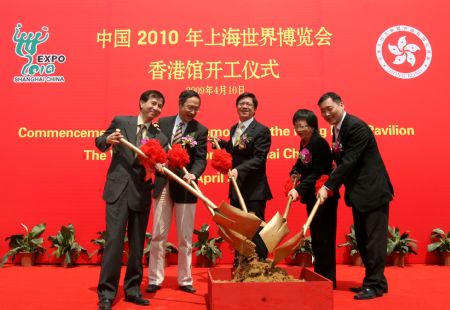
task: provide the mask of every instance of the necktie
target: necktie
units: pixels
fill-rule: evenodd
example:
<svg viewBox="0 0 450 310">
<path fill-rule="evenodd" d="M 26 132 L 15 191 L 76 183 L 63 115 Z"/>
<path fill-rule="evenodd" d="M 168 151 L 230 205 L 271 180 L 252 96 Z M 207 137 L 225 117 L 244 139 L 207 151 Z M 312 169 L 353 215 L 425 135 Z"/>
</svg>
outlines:
<svg viewBox="0 0 450 310">
<path fill-rule="evenodd" d="M 334 128 L 335 141 L 338 141 L 339 134 L 340 130 L 337 126 L 332 127 Z"/>
<path fill-rule="evenodd" d="M 147 129 L 145 125 L 146 124 L 141 124 L 140 123 L 138 132 L 136 136 L 136 146 L 139 147 L 141 146 L 142 139 L 146 137 L 146 133 Z"/>
<path fill-rule="evenodd" d="M 239 145 L 241 141 L 241 137 L 243 133 L 243 131 L 245 127 L 245 126 L 242 122 L 238 127 L 236 131 L 236 136 L 234 145 L 235 147 Z"/>
<path fill-rule="evenodd" d="M 184 123 L 182 122 L 180 122 L 177 127 L 177 129 L 172 139 L 172 145 L 180 143 L 181 141 L 183 131 L 183 127 Z"/>
</svg>

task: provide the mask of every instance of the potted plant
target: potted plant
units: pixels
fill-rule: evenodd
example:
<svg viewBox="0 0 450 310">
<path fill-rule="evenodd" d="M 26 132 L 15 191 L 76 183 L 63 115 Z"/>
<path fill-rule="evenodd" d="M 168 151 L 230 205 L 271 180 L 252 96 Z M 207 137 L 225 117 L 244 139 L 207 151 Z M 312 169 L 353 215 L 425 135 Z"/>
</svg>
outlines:
<svg viewBox="0 0 450 310">
<path fill-rule="evenodd" d="M 417 240 L 411 239 L 409 236 L 409 231 L 403 232 L 405 233 L 400 233 L 400 229 L 398 227 L 394 227 L 388 226 L 388 233 L 387 254 L 391 259 L 394 266 L 404 267 L 405 263 L 405 256 L 411 253 L 417 255 L 416 248 L 417 250 Z"/>
<path fill-rule="evenodd" d="M 440 263 L 441 265 L 450 266 L 450 232 L 445 233 L 442 229 L 438 228 L 434 228 L 431 233 L 431 242 L 433 243 L 428 244 L 427 248 L 428 252 L 437 252 L 439 255 Z"/>
<path fill-rule="evenodd" d="M 51 236 L 47 239 L 52 243 L 50 244 L 57 249 L 52 253 L 58 258 L 63 257 L 62 264 L 64 267 L 68 267 L 73 266 L 78 256 L 83 253 L 88 256 L 87 250 L 78 243 L 75 238 L 75 232 L 71 223 L 67 226 L 61 226 L 61 230 L 55 236 Z"/>
<path fill-rule="evenodd" d="M 346 242 L 338 245 L 338 247 L 345 247 L 348 249 L 350 257 L 351 263 L 352 265 L 357 266 L 363 266 L 362 260 L 358 249 L 357 244 L 354 227 L 353 223 L 350 227 L 350 232 L 345 235 L 346 239 Z"/>
<path fill-rule="evenodd" d="M 203 224 L 200 229 L 201 230 L 194 229 L 194 234 L 198 235 L 198 241 L 193 244 L 193 247 L 197 249 L 195 253 L 197 257 L 197 265 L 204 267 L 208 267 L 215 266 L 217 257 L 222 257 L 222 253 L 218 246 L 224 240 L 220 237 L 216 237 L 210 238 L 209 228 L 209 224 Z"/>
<path fill-rule="evenodd" d="M 1 268 L 7 261 L 10 256 L 12 256 L 12 262 L 14 259 L 15 255 L 20 254 L 22 266 L 33 266 L 36 255 L 43 254 L 45 250 L 42 245 L 44 240 L 40 237 L 45 231 L 46 227 L 46 223 L 40 223 L 29 230 L 27 226 L 21 223 L 26 232 L 25 234 L 16 234 L 5 238 L 5 242 L 9 240 L 9 250 L 3 257 L 0 263 Z"/>
<path fill-rule="evenodd" d="M 298 247 L 289 258 L 288 263 L 297 265 L 302 266 L 308 267 L 313 265 L 314 257 L 312 249 L 312 241 L 310 236 L 309 236 L 305 238 L 304 238 Z"/>
<path fill-rule="evenodd" d="M 98 237 L 99 238 L 90 240 L 90 242 L 99 247 L 89 254 L 89 259 L 90 259 L 96 254 L 97 256 L 101 256 L 103 253 L 106 241 L 105 238 L 106 231 L 105 230 L 103 231 L 97 232 Z"/>
</svg>

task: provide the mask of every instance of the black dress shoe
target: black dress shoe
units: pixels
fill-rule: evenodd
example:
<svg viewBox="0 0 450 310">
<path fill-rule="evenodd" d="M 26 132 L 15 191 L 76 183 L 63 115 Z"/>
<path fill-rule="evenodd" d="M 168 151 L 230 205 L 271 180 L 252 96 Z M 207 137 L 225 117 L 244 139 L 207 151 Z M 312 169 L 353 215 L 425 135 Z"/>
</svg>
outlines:
<svg viewBox="0 0 450 310">
<path fill-rule="evenodd" d="M 145 306 L 150 305 L 150 301 L 147 299 L 145 299 L 140 296 L 126 296 L 125 299 L 126 302 L 130 302 L 135 304 Z"/>
<path fill-rule="evenodd" d="M 147 293 L 152 293 L 156 292 L 156 291 L 161 289 L 161 286 L 153 284 L 149 284 L 146 290 Z"/>
<path fill-rule="evenodd" d="M 363 287 L 360 293 L 356 294 L 354 297 L 354 299 L 359 300 L 364 300 L 371 299 L 382 296 L 383 294 L 384 293 L 377 294 L 375 290 L 371 288 L 365 287 Z"/>
<path fill-rule="evenodd" d="M 112 305 L 113 301 L 109 299 L 102 299 L 101 301 L 100 299 L 98 306 L 98 310 L 112 310 Z"/>
<path fill-rule="evenodd" d="M 362 287 L 350 287 L 350 289 L 348 289 L 352 292 L 356 293 L 360 293 L 362 291 Z M 387 288 L 383 290 L 383 293 L 388 293 L 388 289 Z"/>
<path fill-rule="evenodd" d="M 179 289 L 188 293 L 195 293 L 196 291 L 196 289 L 191 285 L 182 285 L 184 286 L 179 286 Z"/>
<path fill-rule="evenodd" d="M 356 293 L 360 293 L 362 291 L 362 287 L 360 286 L 358 287 L 350 287 L 349 291 L 350 290 L 352 292 Z"/>
</svg>

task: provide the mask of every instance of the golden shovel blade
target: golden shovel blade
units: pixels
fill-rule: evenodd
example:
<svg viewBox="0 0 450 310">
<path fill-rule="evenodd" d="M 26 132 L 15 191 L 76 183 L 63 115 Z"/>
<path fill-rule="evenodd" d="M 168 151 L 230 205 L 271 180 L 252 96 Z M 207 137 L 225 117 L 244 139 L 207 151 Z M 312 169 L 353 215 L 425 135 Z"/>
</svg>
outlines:
<svg viewBox="0 0 450 310">
<path fill-rule="evenodd" d="M 267 248 L 270 254 L 274 249 L 289 232 L 289 229 L 286 222 L 279 212 L 276 213 L 272 218 L 263 228 L 259 233 L 259 234 Z"/>
<path fill-rule="evenodd" d="M 233 220 L 226 217 L 220 213 L 218 212 L 214 212 L 213 219 L 214 222 L 218 225 L 225 227 L 232 227 L 236 226 L 236 222 Z"/>
<path fill-rule="evenodd" d="M 219 235 L 237 251 L 242 255 L 248 258 L 256 256 L 256 245 L 251 241 L 244 236 L 233 230 L 221 226 L 217 226 L 219 227 Z"/>
<path fill-rule="evenodd" d="M 227 224 L 222 225 L 228 228 L 243 235 L 249 239 L 253 238 L 260 226 L 262 222 L 257 216 L 251 213 L 247 213 L 223 201 L 222 201 L 218 207 L 218 211 L 226 218 L 232 220 Z"/>
<path fill-rule="evenodd" d="M 274 256 L 272 264 L 273 266 L 275 265 L 282 260 L 287 257 L 297 248 L 298 248 L 304 236 L 303 230 L 300 230 L 302 231 L 296 234 L 284 243 L 276 248 L 275 248 L 274 252 Z"/>
</svg>

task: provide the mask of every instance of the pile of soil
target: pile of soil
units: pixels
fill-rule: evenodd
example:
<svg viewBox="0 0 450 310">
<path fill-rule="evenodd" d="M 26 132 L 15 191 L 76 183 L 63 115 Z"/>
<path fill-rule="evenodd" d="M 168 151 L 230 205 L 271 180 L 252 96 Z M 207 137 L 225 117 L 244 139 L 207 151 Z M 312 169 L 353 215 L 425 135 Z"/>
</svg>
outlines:
<svg viewBox="0 0 450 310">
<path fill-rule="evenodd" d="M 255 256 L 248 258 L 241 256 L 240 258 L 238 267 L 234 270 L 232 282 L 299 282 L 299 281 L 303 282 L 305 280 L 300 280 L 295 278 L 287 273 L 284 269 L 272 266 L 272 262 L 268 260 L 263 261 L 258 259 L 256 255 Z"/>
</svg>

